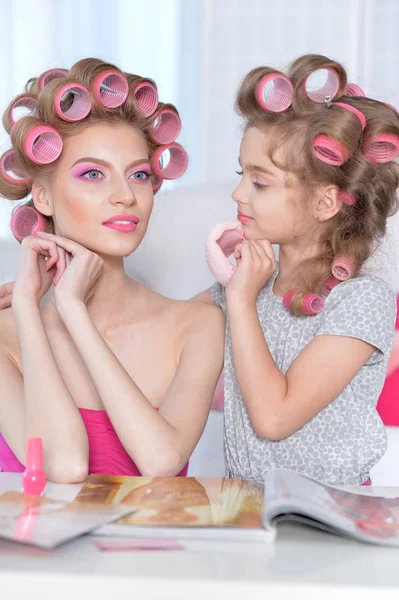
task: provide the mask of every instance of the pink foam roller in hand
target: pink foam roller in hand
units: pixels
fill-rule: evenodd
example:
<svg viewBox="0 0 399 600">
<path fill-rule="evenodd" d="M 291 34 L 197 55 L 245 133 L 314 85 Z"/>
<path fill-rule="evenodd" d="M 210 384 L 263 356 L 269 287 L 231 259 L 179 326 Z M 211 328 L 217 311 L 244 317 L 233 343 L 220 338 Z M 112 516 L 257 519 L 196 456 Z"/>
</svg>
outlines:
<svg viewBox="0 0 399 600">
<path fill-rule="evenodd" d="M 125 76 L 119 72 L 110 70 L 99 74 L 94 80 L 92 86 L 92 90 L 94 95 L 100 104 L 109 109 L 116 108 L 122 105 L 126 100 L 129 90 L 129 85 Z"/>
<path fill-rule="evenodd" d="M 154 173 L 163 179 L 170 180 L 176 179 L 182 176 L 188 168 L 188 157 L 186 151 L 178 143 L 175 143 L 164 146 L 160 146 L 154 154 L 152 160 L 152 165 Z"/>
<path fill-rule="evenodd" d="M 268 112 L 277 113 L 285 111 L 291 106 L 293 95 L 293 87 L 291 81 L 283 75 L 278 73 L 272 73 L 262 78 L 258 84 L 256 90 L 256 98 L 259 105 Z"/>
<path fill-rule="evenodd" d="M 170 109 L 165 109 L 160 112 L 154 121 L 151 132 L 152 139 L 159 144 L 170 144 L 176 140 L 180 133 L 181 129 L 181 122 L 177 113 Z"/>
<path fill-rule="evenodd" d="M 90 113 L 92 107 L 89 92 L 84 86 L 74 83 L 70 83 L 61 87 L 56 94 L 54 101 L 54 105 L 57 115 L 63 120 L 71 122 L 82 120 Z"/>
<path fill-rule="evenodd" d="M 207 237 L 206 242 L 206 258 L 208 266 L 217 281 L 226 287 L 235 271 L 236 267 L 229 262 L 228 257 L 232 255 L 237 244 L 241 243 L 244 239 L 244 234 L 242 224 L 237 220 L 231 220 L 218 223 L 212 228 Z"/>
<path fill-rule="evenodd" d="M 51 127 L 43 125 L 43 126 L 40 125 L 35 127 L 29 132 L 24 141 L 24 149 L 28 157 L 34 162 L 38 164 L 48 164 L 55 161 L 61 154 L 63 145 L 61 137 L 57 131 Z"/>
<path fill-rule="evenodd" d="M 24 238 L 35 234 L 36 233 L 45 231 L 46 222 L 44 216 L 31 206 L 21 206 L 14 211 L 11 218 L 10 227 L 13 234 L 16 239 L 21 242 Z"/>
</svg>

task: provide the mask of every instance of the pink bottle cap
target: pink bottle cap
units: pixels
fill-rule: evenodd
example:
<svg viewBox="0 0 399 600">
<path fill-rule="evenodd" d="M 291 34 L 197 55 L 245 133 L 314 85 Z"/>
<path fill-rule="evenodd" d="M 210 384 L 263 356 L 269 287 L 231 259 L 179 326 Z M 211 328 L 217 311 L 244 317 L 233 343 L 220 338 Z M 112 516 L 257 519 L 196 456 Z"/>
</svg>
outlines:
<svg viewBox="0 0 399 600">
<path fill-rule="evenodd" d="M 37 104 L 36 98 L 32 95 L 25 94 L 18 96 L 9 108 L 8 117 L 12 126 L 19 120 L 24 117 L 29 116 L 35 116 L 36 112 Z"/>
<path fill-rule="evenodd" d="M 126 100 L 129 90 L 129 85 L 125 76 L 119 72 L 110 70 L 99 74 L 94 80 L 92 86 L 92 90 L 94 95 L 100 104 L 109 109 L 116 108 L 122 105 Z"/>
<path fill-rule="evenodd" d="M 33 128 L 26 137 L 24 143 L 24 148 L 27 155 L 32 161 L 38 164 L 48 164 L 55 161 L 61 154 L 63 145 L 61 136 L 59 134 L 55 129 L 44 125 L 40 125 Z"/>
<path fill-rule="evenodd" d="M 8 181 L 15 184 L 25 184 L 33 181 L 27 177 L 22 167 L 14 150 L 9 150 L 1 157 L 0 162 L 0 171 L 3 177 Z"/>
<path fill-rule="evenodd" d="M 333 100 L 339 89 L 340 79 L 337 73 L 332 68 L 325 69 L 321 68 L 314 71 L 308 75 L 303 83 L 303 89 L 306 96 L 314 102 L 322 104 L 327 100 Z"/>
<path fill-rule="evenodd" d="M 395 160 L 399 155 L 399 137 L 393 134 L 383 134 L 373 138 L 365 140 L 363 147 L 363 152 L 365 157 L 374 163 L 386 163 Z"/>
<path fill-rule="evenodd" d="M 143 112 L 146 117 L 151 116 L 155 111 L 158 105 L 158 93 L 156 87 L 151 83 L 147 81 L 144 81 L 136 85 L 134 89 L 134 94 L 138 108 Z"/>
<path fill-rule="evenodd" d="M 354 83 L 348 83 L 346 93 L 347 96 L 354 96 L 365 97 L 366 95 L 364 91 L 363 91 L 361 87 Z"/>
<path fill-rule="evenodd" d="M 64 69 L 60 69 L 56 68 L 57 69 L 52 69 L 47 71 L 43 73 L 39 80 L 39 85 L 41 91 L 47 84 L 56 79 L 60 78 L 65 77 L 68 72 L 68 71 Z"/>
<path fill-rule="evenodd" d="M 177 142 L 169 145 L 159 147 L 152 157 L 152 164 L 155 174 L 165 179 L 170 180 L 176 179 L 182 176 L 188 168 L 188 156 L 184 149 Z"/>
<path fill-rule="evenodd" d="M 73 122 L 83 120 L 90 112 L 92 108 L 89 91 L 84 86 L 74 83 L 70 83 L 61 87 L 58 91 L 55 97 L 54 102 L 55 109 L 58 116 L 65 121 Z"/>
<path fill-rule="evenodd" d="M 14 211 L 12 215 L 10 224 L 11 230 L 14 236 L 18 241 L 22 241 L 26 237 L 33 235 L 37 232 L 41 231 L 45 231 L 46 222 L 44 216 L 31 206 L 21 206 Z"/>
<path fill-rule="evenodd" d="M 165 145 L 173 143 L 179 135 L 181 130 L 181 121 L 177 113 L 170 109 L 164 109 L 157 116 L 152 126 L 151 136 L 153 140 L 159 144 L 163 144 Z"/>
<path fill-rule="evenodd" d="M 347 150 L 343 144 L 332 138 L 331 138 L 324 134 L 319 134 L 313 141 L 312 147 L 314 155 L 320 160 L 333 166 L 339 166 L 346 162 L 348 155 Z"/>
<path fill-rule="evenodd" d="M 291 81 L 283 75 L 278 73 L 272 73 L 262 78 L 258 84 L 256 90 L 256 98 L 259 105 L 268 112 L 277 113 L 285 111 L 291 106 L 293 95 L 293 87 Z"/>
</svg>

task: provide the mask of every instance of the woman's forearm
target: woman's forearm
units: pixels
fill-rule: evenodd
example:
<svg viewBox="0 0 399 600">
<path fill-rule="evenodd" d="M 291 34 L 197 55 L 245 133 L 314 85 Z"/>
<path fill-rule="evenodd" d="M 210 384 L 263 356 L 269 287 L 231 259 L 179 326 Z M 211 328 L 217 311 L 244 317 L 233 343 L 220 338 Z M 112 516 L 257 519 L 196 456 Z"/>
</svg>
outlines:
<svg viewBox="0 0 399 600">
<path fill-rule="evenodd" d="M 155 409 L 129 375 L 95 328 L 84 304 L 76 303 L 69 303 L 65 310 L 59 309 L 63 320 L 90 374 L 100 396 L 106 411 L 122 444 L 143 475 L 161 475 L 172 474 L 170 470 L 178 472 L 184 465 L 184 457 L 179 456 L 179 443 L 177 431 Z"/>
<path fill-rule="evenodd" d="M 29 437 L 41 437 L 43 442 L 45 466 L 48 477 L 54 481 L 70 482 L 83 480 L 87 476 L 88 460 L 88 444 L 86 431 L 78 410 L 64 382 L 52 352 L 42 320 L 39 307 L 27 300 L 21 301 L 15 300 L 13 308 L 16 320 L 22 360 L 24 387 L 24 422 L 25 440 Z"/>
</svg>

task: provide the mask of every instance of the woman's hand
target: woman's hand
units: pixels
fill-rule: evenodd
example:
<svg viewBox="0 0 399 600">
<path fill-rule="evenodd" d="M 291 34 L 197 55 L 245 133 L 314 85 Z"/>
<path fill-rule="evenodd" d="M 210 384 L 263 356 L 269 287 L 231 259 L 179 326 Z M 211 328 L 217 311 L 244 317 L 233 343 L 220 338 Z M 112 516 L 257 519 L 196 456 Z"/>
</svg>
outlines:
<svg viewBox="0 0 399 600">
<path fill-rule="evenodd" d="M 66 252 L 63 248 L 57 246 L 53 240 L 41 238 L 38 236 L 29 236 L 22 241 L 17 276 L 13 289 L 12 302 L 14 306 L 19 300 L 27 300 L 39 305 L 42 298 L 47 292 L 52 284 L 56 285 L 68 265 L 69 259 Z"/>
<path fill-rule="evenodd" d="M 0 310 L 2 310 L 10 307 L 12 303 L 12 293 L 14 285 L 14 282 L 9 282 L 0 286 Z"/>
<path fill-rule="evenodd" d="M 241 303 L 255 303 L 260 290 L 265 286 L 275 271 L 276 267 L 276 262 L 273 249 L 271 243 L 267 240 L 246 241 L 246 240 L 235 247 L 234 256 L 237 262 L 237 267 L 235 272 L 226 288 L 226 299 L 229 301 L 237 301 Z"/>
<path fill-rule="evenodd" d="M 59 236 L 45 233 L 41 233 L 37 234 L 43 241 L 47 241 L 55 244 L 59 251 L 64 252 L 68 258 L 68 264 L 58 279 L 54 294 L 54 301 L 58 310 L 63 309 L 68 306 L 71 302 L 77 302 L 86 304 L 93 292 L 93 287 L 102 271 L 103 261 L 98 255 L 82 246 L 72 241 Z"/>
</svg>

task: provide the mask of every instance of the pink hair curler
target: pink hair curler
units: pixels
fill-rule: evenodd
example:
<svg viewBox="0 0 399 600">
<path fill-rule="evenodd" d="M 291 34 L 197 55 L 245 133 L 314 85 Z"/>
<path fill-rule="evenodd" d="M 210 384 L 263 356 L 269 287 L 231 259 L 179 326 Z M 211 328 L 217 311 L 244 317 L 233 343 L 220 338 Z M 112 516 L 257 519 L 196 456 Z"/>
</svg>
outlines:
<svg viewBox="0 0 399 600">
<path fill-rule="evenodd" d="M 36 112 L 37 105 L 37 101 L 35 96 L 28 94 L 22 94 L 16 98 L 9 108 L 8 115 L 9 121 L 12 126 L 19 120 L 24 117 L 29 116 L 35 116 Z"/>
<path fill-rule="evenodd" d="M 303 82 L 303 90 L 308 99 L 316 103 L 322 104 L 324 102 L 333 100 L 339 89 L 340 85 L 340 79 L 338 75 L 334 70 L 329 68 L 325 69 L 317 69 L 308 75 Z"/>
<path fill-rule="evenodd" d="M 158 93 L 155 85 L 148 81 L 142 81 L 135 86 L 134 90 L 134 94 L 136 101 L 138 107 L 144 114 L 147 117 L 151 116 L 155 111 L 158 105 Z"/>
<path fill-rule="evenodd" d="M 324 308 L 324 301 L 322 297 L 316 294 L 309 294 L 302 300 L 302 306 L 304 310 L 307 314 L 312 316 L 317 314 L 321 312 Z M 283 301 L 284 306 L 290 310 L 293 297 L 296 293 L 296 290 L 290 290 L 284 294 Z"/>
<path fill-rule="evenodd" d="M 339 166 L 346 162 L 348 156 L 348 152 L 345 146 L 336 140 L 324 134 L 319 134 L 314 140 L 312 144 L 312 149 L 315 156 L 320 160 L 328 164 L 335 166 Z"/>
<path fill-rule="evenodd" d="M 365 97 L 366 95 L 364 91 L 357 84 L 353 83 L 348 83 L 346 93 L 347 96 L 352 96 Z"/>
<path fill-rule="evenodd" d="M 60 88 L 57 93 L 54 100 L 54 104 L 57 115 L 62 119 L 66 121 L 73 122 L 83 120 L 90 112 L 92 107 L 88 90 L 82 85 L 74 83 L 69 83 Z"/>
<path fill-rule="evenodd" d="M 164 109 L 158 114 L 152 125 L 151 136 L 153 140 L 159 144 L 170 144 L 174 142 L 180 133 L 181 129 L 181 121 L 178 115 L 174 110 L 168 109 Z"/>
<path fill-rule="evenodd" d="M 21 206 L 15 210 L 12 214 L 10 225 L 12 233 L 17 240 L 21 242 L 26 237 L 31 236 L 38 232 L 44 232 L 46 227 L 46 222 L 44 216 L 31 206 Z"/>
<path fill-rule="evenodd" d="M 159 190 L 163 184 L 163 178 L 158 175 L 153 175 L 152 174 L 151 179 L 153 190 L 155 192 Z"/>
<path fill-rule="evenodd" d="M 26 467 L 22 477 L 22 483 L 24 494 L 39 496 L 43 494 L 46 484 L 47 479 L 43 469 L 43 459 L 42 438 L 28 438 Z"/>
<path fill-rule="evenodd" d="M 177 179 L 183 175 L 187 169 L 188 165 L 188 157 L 186 152 L 178 143 L 174 143 L 164 146 L 160 146 L 154 154 L 152 160 L 152 164 L 155 175 L 157 175 L 167 180 Z M 168 152 L 169 156 L 163 155 Z"/>
<path fill-rule="evenodd" d="M 208 266 L 216 280 L 220 282 L 223 286 L 227 286 L 235 271 L 236 267 L 229 262 L 228 257 L 232 255 L 237 244 L 241 243 L 244 239 L 244 234 L 242 225 L 237 219 L 218 223 L 212 228 L 207 237 L 206 242 L 206 259 Z"/>
<path fill-rule="evenodd" d="M 125 102 L 128 95 L 129 89 L 128 81 L 124 75 L 116 71 L 109 70 L 98 75 L 94 80 L 92 84 L 92 90 L 94 95 L 100 104 L 109 109 L 117 108 Z"/>
<path fill-rule="evenodd" d="M 49 70 L 42 74 L 39 80 L 39 86 L 40 90 L 43 90 L 46 85 L 52 81 L 56 79 L 61 78 L 66 76 L 68 72 L 66 69 L 62 69 L 56 68 L 57 69 L 53 69 Z"/>
<path fill-rule="evenodd" d="M 323 311 L 325 305 L 324 301 L 322 297 L 316 294 L 308 294 L 303 300 L 303 307 L 305 311 L 308 315 L 316 315 Z"/>
<path fill-rule="evenodd" d="M 374 138 L 370 138 L 365 141 L 363 145 L 363 152 L 365 157 L 373 163 L 386 163 L 395 160 L 399 155 L 399 137 L 393 134 L 383 134 L 377 136 Z"/>
<path fill-rule="evenodd" d="M 332 273 L 335 278 L 339 281 L 345 281 L 351 278 L 354 273 L 355 269 L 354 261 L 350 257 L 342 256 L 338 256 L 334 261 L 332 265 Z"/>
<path fill-rule="evenodd" d="M 56 130 L 51 127 L 44 125 L 40 125 L 31 129 L 24 141 L 24 149 L 28 157 L 34 162 L 38 164 L 48 164 L 57 160 L 61 153 L 63 145 L 61 136 Z"/>
<path fill-rule="evenodd" d="M 268 112 L 277 113 L 285 111 L 291 106 L 293 97 L 293 87 L 291 81 L 284 75 L 277 73 L 272 73 L 262 78 L 257 85 L 256 90 L 256 99 L 259 105 Z"/>
<path fill-rule="evenodd" d="M 339 199 L 345 204 L 351 206 L 355 204 L 356 204 L 356 198 L 346 192 L 342 191 L 340 191 L 338 195 Z"/>
<path fill-rule="evenodd" d="M 27 177 L 22 167 L 14 150 L 9 150 L 1 157 L 0 162 L 0 171 L 3 177 L 8 181 L 15 184 L 26 184 L 31 182 L 32 180 Z"/>
<path fill-rule="evenodd" d="M 325 282 L 321 292 L 322 295 L 327 296 L 336 285 L 338 285 L 339 281 L 334 277 L 329 277 Z"/>
<path fill-rule="evenodd" d="M 351 112 L 359 119 L 362 129 L 363 130 L 365 129 L 366 125 L 366 118 L 364 114 L 359 110 L 352 106 L 348 104 L 340 102 L 338 102 L 334 103 L 335 106 L 339 106 Z"/>
</svg>

